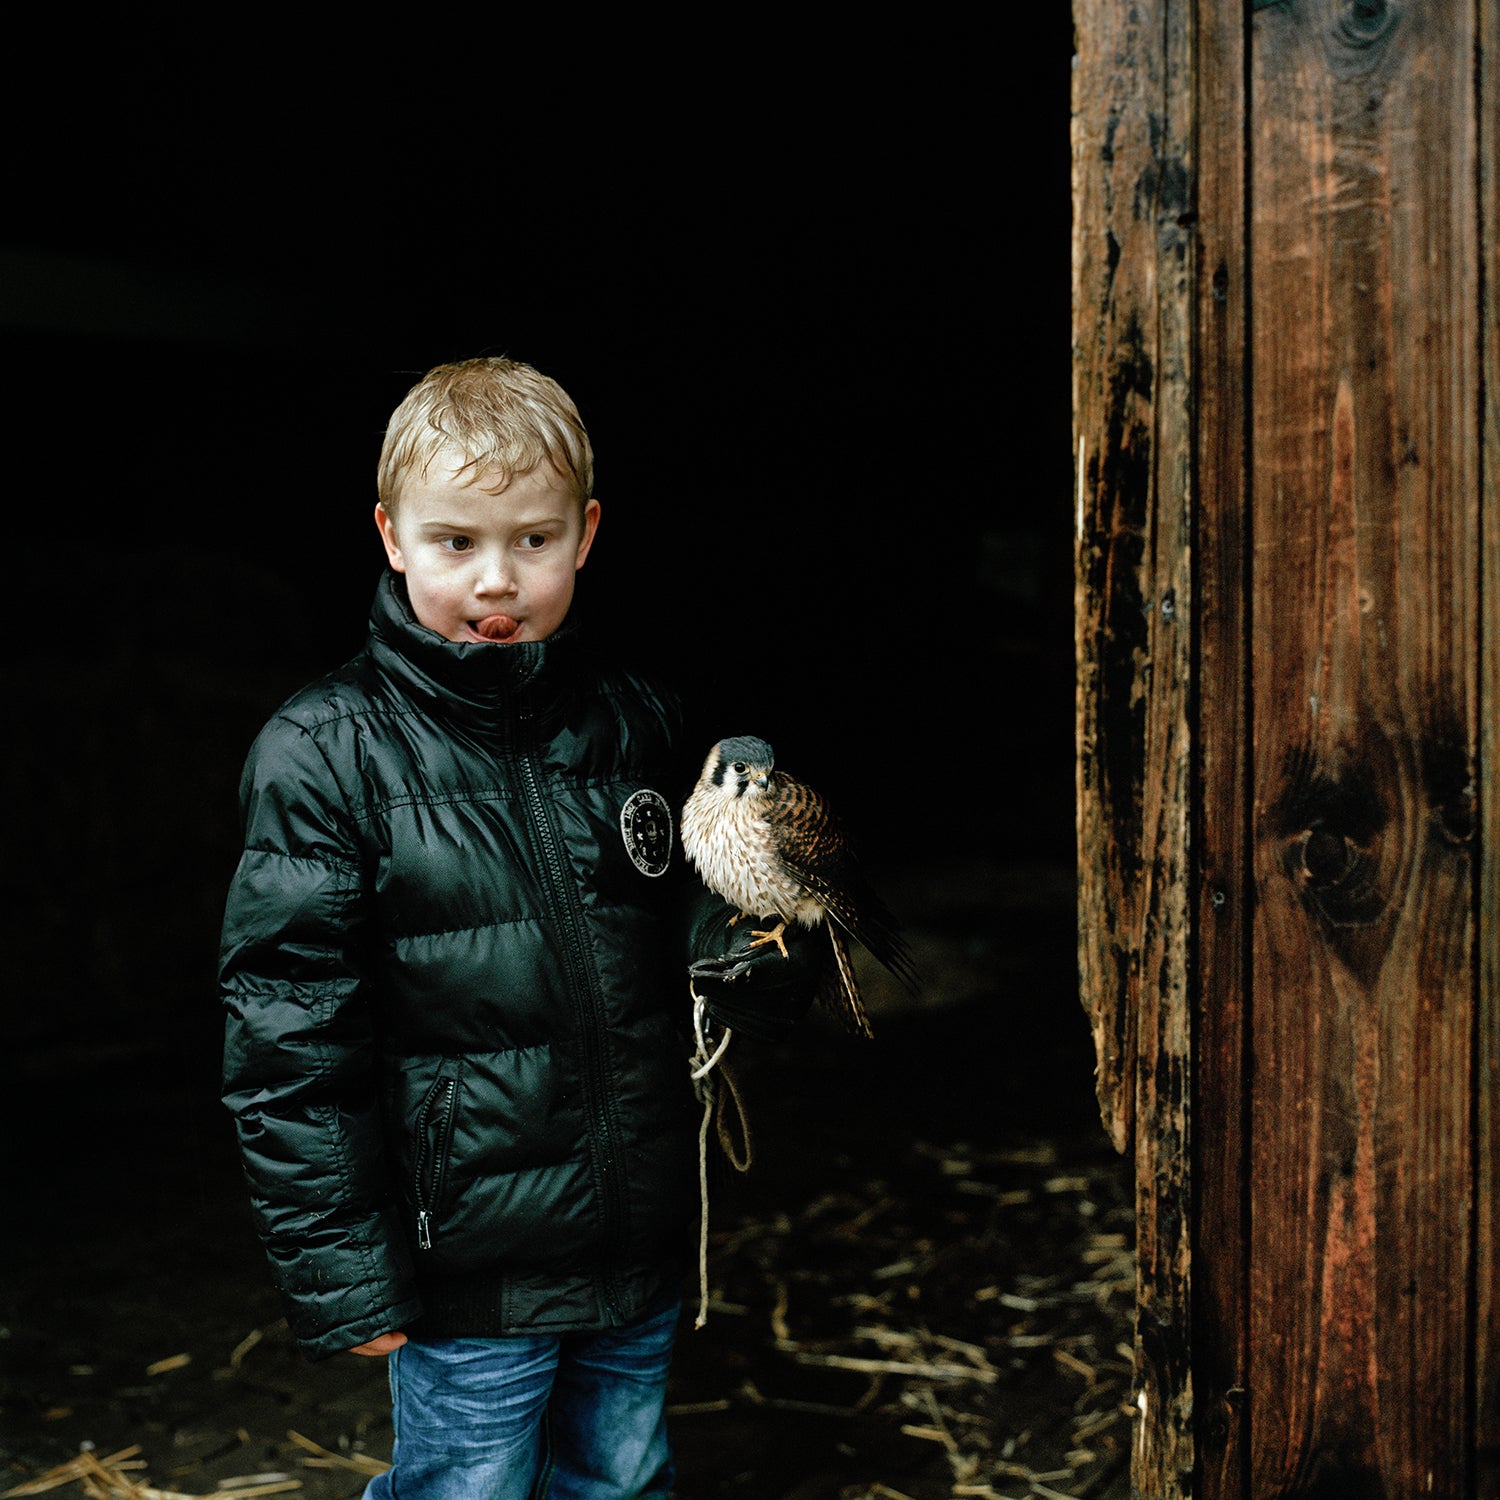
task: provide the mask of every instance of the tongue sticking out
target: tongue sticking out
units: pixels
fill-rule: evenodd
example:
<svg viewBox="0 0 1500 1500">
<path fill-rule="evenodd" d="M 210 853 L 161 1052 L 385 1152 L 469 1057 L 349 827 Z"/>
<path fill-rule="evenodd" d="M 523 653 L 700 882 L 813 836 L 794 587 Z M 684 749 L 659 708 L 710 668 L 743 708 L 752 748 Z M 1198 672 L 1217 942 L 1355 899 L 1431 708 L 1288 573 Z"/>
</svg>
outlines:
<svg viewBox="0 0 1500 1500">
<path fill-rule="evenodd" d="M 519 629 L 519 623 L 511 617 L 502 613 L 497 613 L 476 622 L 474 627 L 477 633 L 489 641 L 502 642 L 510 641 Z"/>
</svg>

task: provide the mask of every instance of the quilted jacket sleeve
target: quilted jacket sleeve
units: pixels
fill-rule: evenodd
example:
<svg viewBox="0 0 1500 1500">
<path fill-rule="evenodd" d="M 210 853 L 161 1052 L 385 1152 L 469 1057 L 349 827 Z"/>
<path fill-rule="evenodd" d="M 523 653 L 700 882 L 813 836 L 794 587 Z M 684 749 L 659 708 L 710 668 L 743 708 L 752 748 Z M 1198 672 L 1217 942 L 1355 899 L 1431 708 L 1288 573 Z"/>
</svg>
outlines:
<svg viewBox="0 0 1500 1500">
<path fill-rule="evenodd" d="M 364 902 L 353 824 L 336 779 L 309 729 L 278 718 L 263 730 L 248 759 L 240 792 L 246 842 L 229 890 L 221 945 L 220 992 L 227 1011 L 223 1099 L 234 1117 L 256 1221 L 294 1333 L 308 1358 L 319 1359 L 399 1328 L 419 1314 L 408 1250 L 385 1204 L 383 1160 L 367 988 L 358 963 Z"/>
</svg>

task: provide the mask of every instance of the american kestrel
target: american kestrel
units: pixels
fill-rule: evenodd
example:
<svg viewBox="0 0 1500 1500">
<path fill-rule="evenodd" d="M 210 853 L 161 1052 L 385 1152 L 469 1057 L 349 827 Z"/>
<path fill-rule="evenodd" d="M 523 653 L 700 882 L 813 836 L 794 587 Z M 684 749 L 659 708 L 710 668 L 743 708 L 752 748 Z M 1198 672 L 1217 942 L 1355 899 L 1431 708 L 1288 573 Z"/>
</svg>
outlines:
<svg viewBox="0 0 1500 1500">
<path fill-rule="evenodd" d="M 705 884 L 746 917 L 776 924 L 752 934 L 756 944 L 774 943 L 786 954 L 783 934 L 788 923 L 828 930 L 836 963 L 822 998 L 852 1030 L 869 1038 L 872 1033 L 846 940 L 851 936 L 909 989 L 915 989 L 915 974 L 896 921 L 871 886 L 855 858 L 840 823 L 818 791 L 776 768 L 772 747 L 759 737 L 737 736 L 721 740 L 711 750 L 681 816 L 681 836 L 685 852 Z"/>
</svg>

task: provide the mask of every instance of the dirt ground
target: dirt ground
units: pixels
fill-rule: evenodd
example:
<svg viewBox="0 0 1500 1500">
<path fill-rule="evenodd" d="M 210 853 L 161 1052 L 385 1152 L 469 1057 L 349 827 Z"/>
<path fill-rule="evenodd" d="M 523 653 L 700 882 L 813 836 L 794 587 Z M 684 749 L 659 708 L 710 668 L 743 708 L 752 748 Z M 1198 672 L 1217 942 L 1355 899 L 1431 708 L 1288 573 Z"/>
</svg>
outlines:
<svg viewBox="0 0 1500 1500">
<path fill-rule="evenodd" d="M 692 1277 L 670 1394 L 683 1500 L 871 1500 L 1041 1496 L 1119 1500 L 1128 1494 L 1132 1246 L 1129 1169 L 1109 1148 L 1094 1114 L 1088 1034 L 1073 988 L 1073 909 L 1064 871 L 1000 869 L 980 861 L 922 873 L 890 896 L 906 917 L 927 985 L 914 1006 L 868 974 L 875 1041 L 855 1040 L 815 1015 L 785 1047 L 738 1051 L 756 1152 L 749 1173 L 717 1175 L 709 1191 L 708 1322 L 694 1329 L 698 1278 Z M 346 1356 L 309 1366 L 290 1344 L 251 1229 L 229 1127 L 216 1098 L 215 1016 L 165 1036 L 100 1045 L 33 1045 L 12 1058 L 3 1165 L 6 1233 L 0 1246 L 0 1492 L 53 1494 L 354 1497 L 390 1453 L 383 1363 Z"/>
</svg>

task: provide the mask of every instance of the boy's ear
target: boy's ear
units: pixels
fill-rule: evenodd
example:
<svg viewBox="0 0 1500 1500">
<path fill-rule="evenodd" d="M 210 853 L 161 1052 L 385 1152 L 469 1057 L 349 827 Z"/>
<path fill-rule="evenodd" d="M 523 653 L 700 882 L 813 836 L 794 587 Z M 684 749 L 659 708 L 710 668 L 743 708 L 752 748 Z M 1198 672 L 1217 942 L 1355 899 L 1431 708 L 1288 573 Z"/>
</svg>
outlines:
<svg viewBox="0 0 1500 1500">
<path fill-rule="evenodd" d="M 388 559 L 393 570 L 399 572 L 405 572 L 404 558 L 399 547 L 393 520 L 382 504 L 377 503 L 374 512 L 375 519 Z"/>
<path fill-rule="evenodd" d="M 583 511 L 583 530 L 575 561 L 575 571 L 582 568 L 586 559 L 597 531 L 600 515 L 600 504 L 596 498 L 589 498 L 585 503 Z"/>
</svg>

